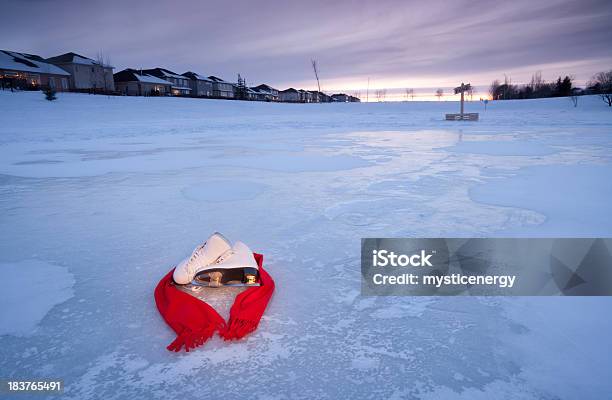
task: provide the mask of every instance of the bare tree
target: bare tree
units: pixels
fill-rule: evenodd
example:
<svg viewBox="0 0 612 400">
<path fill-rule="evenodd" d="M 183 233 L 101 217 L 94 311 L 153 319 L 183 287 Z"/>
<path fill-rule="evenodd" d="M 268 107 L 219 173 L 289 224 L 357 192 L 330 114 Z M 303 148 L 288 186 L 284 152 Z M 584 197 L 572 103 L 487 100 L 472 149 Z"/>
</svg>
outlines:
<svg viewBox="0 0 612 400">
<path fill-rule="evenodd" d="M 545 83 L 545 82 L 542 78 L 542 76 L 541 71 L 535 71 L 537 72 L 532 75 L 531 84 L 530 82 L 531 89 L 535 92 L 539 91 Z"/>
<path fill-rule="evenodd" d="M 319 94 L 321 91 L 319 79 L 319 73 L 317 63 L 317 61 L 313 59 L 311 62 L 314 72 L 317 81 L 318 89 Z"/>
<path fill-rule="evenodd" d="M 612 107 L 612 70 L 609 71 L 597 73 L 593 78 L 588 84 L 588 88 L 595 93 L 600 95 L 602 99 L 608 106 Z"/>
<path fill-rule="evenodd" d="M 511 78 L 509 78 L 505 73 L 504 75 L 503 94 L 503 98 L 506 99 L 507 99 L 508 94 L 508 90 L 511 85 Z"/>
<path fill-rule="evenodd" d="M 491 84 L 489 89 L 489 93 L 491 97 L 493 100 L 497 100 L 498 93 L 500 85 L 500 84 L 499 80 L 495 79 Z"/>
<path fill-rule="evenodd" d="M 375 95 L 377 99 L 377 101 L 382 102 L 380 101 L 384 102 L 385 101 L 386 93 L 386 89 L 379 89 L 375 91 Z"/>
<path fill-rule="evenodd" d="M 409 99 L 413 100 L 414 98 L 414 89 L 410 88 L 407 88 L 405 89 L 406 93 L 406 99 L 409 100 Z"/>
<path fill-rule="evenodd" d="M 112 76 L 108 76 L 107 71 L 111 66 L 110 56 L 106 55 L 101 51 L 97 53 L 96 61 L 99 66 L 101 70 L 103 83 L 103 90 L 109 94 L 110 79 L 112 79 Z"/>
<path fill-rule="evenodd" d="M 444 93 L 443 89 L 440 88 L 436 90 L 435 95 L 438 99 L 438 101 L 440 101 L 442 97 L 444 94 Z"/>
<path fill-rule="evenodd" d="M 578 88 L 573 88 L 570 96 L 569 97 L 574 107 L 577 107 L 579 96 L 579 92 L 580 92 Z"/>
<path fill-rule="evenodd" d="M 471 86 L 467 92 L 470 98 L 470 101 L 473 101 L 473 97 L 474 95 L 477 91 L 474 86 L 469 85 Z"/>
</svg>

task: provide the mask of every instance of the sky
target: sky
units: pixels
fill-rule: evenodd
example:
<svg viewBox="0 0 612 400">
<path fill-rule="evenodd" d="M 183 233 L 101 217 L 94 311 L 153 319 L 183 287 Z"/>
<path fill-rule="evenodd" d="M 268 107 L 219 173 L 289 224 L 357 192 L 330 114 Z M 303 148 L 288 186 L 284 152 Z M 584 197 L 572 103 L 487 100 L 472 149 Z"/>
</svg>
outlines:
<svg viewBox="0 0 612 400">
<path fill-rule="evenodd" d="M 551 0 L 395 1 L 243 0 L 137 1 L 2 0 L 2 22 L 0 26 L 0 48 L 49 57 L 71 51 L 93 58 L 101 52 L 110 58 L 116 72 L 128 67 L 143 68 L 164 67 L 180 74 L 189 70 L 236 82 L 238 72 L 252 85 L 267 83 L 280 89 L 289 87 L 316 89 L 317 85 L 311 65 L 313 59 L 317 60 L 322 91 L 343 91 L 365 97 L 366 90 L 373 99 L 376 90 L 386 89 L 389 97 L 405 96 L 405 88 L 415 88 L 415 93 L 432 95 L 437 88 L 452 88 L 462 82 L 470 82 L 484 92 L 492 80 L 509 76 L 513 83 L 527 83 L 534 72 L 541 71 L 544 79 L 553 80 L 560 74 L 573 76 L 579 85 L 584 84 L 595 72 L 612 69 L 612 0 Z"/>
</svg>

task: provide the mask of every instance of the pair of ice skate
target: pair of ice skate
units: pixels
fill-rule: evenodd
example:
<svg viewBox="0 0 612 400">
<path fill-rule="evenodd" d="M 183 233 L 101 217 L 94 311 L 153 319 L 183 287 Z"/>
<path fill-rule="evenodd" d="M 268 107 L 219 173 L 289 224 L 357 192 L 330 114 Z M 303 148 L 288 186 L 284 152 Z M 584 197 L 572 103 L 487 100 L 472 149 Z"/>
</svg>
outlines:
<svg viewBox="0 0 612 400">
<path fill-rule="evenodd" d="M 203 244 L 196 247 L 191 256 L 178 264 L 173 273 L 173 279 L 176 284 L 185 286 L 194 290 L 204 287 L 243 286 L 259 286 L 258 279 L 258 265 L 251 250 L 243 243 L 238 241 L 233 245 L 221 234 L 215 231 Z"/>
</svg>

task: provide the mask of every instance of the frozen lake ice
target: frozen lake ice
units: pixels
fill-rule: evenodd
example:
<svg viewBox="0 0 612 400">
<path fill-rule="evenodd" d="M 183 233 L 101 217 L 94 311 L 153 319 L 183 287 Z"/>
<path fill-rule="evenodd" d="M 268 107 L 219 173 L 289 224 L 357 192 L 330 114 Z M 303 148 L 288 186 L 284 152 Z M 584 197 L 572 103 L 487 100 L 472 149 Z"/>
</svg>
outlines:
<svg viewBox="0 0 612 400">
<path fill-rule="evenodd" d="M 611 298 L 373 298 L 360 296 L 359 254 L 361 237 L 612 236 L 612 111 L 596 98 L 581 98 L 577 109 L 566 99 L 492 102 L 485 113 L 479 102 L 468 103 L 467 112 L 481 112 L 481 122 L 444 122 L 444 112 L 456 112 L 457 103 L 275 104 L 165 98 L 134 98 L 60 94 L 57 102 L 46 102 L 40 93 L 0 93 L 0 265 L 10 287 L 0 297 L 0 378 L 49 377 L 64 378 L 67 399 L 99 399 L 191 397 L 257 398 L 558 399 L 601 398 L 612 393 L 610 351 L 612 344 Z M 174 354 L 164 348 L 175 336 L 158 314 L 153 299 L 154 286 L 169 269 L 216 229 L 264 254 L 267 268 L 278 287 L 258 330 L 243 341 L 228 344 L 216 338 L 190 354 Z M 225 288 L 220 303 L 232 300 Z"/>
</svg>

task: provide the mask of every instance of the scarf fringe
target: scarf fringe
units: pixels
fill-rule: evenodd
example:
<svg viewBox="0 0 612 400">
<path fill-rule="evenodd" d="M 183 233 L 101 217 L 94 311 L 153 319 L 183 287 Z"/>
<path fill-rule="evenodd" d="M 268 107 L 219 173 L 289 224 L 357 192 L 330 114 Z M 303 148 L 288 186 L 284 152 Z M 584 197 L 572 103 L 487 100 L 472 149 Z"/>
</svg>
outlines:
<svg viewBox="0 0 612 400">
<path fill-rule="evenodd" d="M 259 321 L 250 320 L 242 319 L 236 319 L 230 320 L 229 327 L 225 331 L 220 334 L 225 341 L 240 339 L 252 332 L 256 330 L 259 324 Z"/>
<path fill-rule="evenodd" d="M 187 353 L 192 349 L 194 349 L 202 345 L 214 335 L 215 331 L 220 330 L 220 331 L 224 330 L 224 326 L 216 327 L 218 326 L 211 326 L 204 329 L 194 332 L 187 329 L 180 333 L 176 338 L 171 344 L 166 347 L 169 351 L 179 352 L 183 346 Z"/>
</svg>

